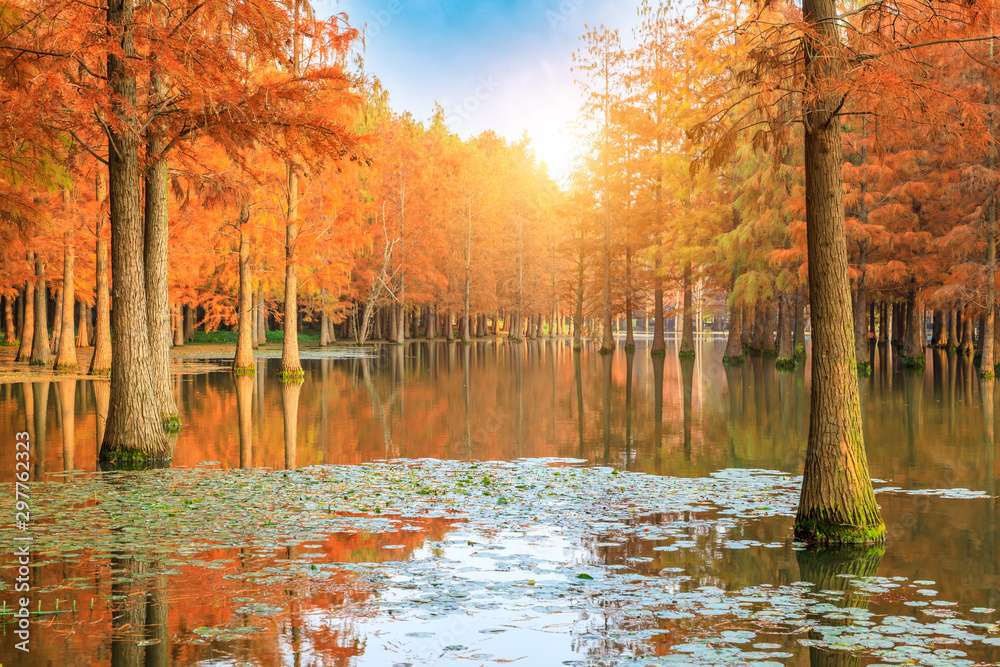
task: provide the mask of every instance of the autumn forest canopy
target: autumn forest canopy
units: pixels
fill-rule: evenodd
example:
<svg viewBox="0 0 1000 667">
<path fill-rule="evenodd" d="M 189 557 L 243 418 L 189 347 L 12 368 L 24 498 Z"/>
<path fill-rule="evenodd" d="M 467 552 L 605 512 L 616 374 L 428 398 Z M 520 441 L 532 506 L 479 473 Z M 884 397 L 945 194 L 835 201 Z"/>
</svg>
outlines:
<svg viewBox="0 0 1000 667">
<path fill-rule="evenodd" d="M 0 12 L 3 96 L 0 100 L 0 290 L 4 298 L 5 344 L 18 347 L 17 360 L 68 370 L 78 368 L 77 347 L 95 347 L 87 372 L 111 377 L 111 406 L 100 457 L 112 460 L 158 458 L 179 416 L 169 379 L 169 349 L 190 339 L 194 329 L 238 331 L 234 373 L 254 373 L 253 348 L 282 328 L 282 380 L 300 381 L 299 331 L 318 331 L 319 344 L 442 338 L 572 336 L 577 350 L 588 337 L 610 354 L 620 327 L 626 351 L 634 349 L 634 319 L 652 329 L 652 355 L 665 355 L 666 326 L 673 329 L 682 358 L 695 356 L 696 312 L 710 312 L 729 333 L 725 364 L 743 364 L 747 353 L 771 356 L 787 371 L 804 361 L 807 328 L 813 344 L 813 424 L 834 424 L 816 437 L 816 448 L 846 446 L 851 494 L 841 522 L 869 532 L 831 537 L 817 532 L 805 488 L 796 531 L 821 540 L 877 541 L 881 536 L 861 441 L 856 377 L 870 371 L 869 350 L 891 343 L 903 367 L 923 365 L 926 321 L 934 323 L 930 344 L 980 356 L 980 375 L 990 381 L 1000 348 L 996 311 L 996 26 L 997 7 L 985 2 L 753 3 L 713 0 L 677 5 L 642 1 L 635 34 L 622 36 L 614 26 L 587 27 L 572 61 L 583 102 L 575 122 L 580 144 L 571 175 L 551 175 L 526 137 L 511 139 L 489 131 L 465 139 L 450 128 L 443 107 L 424 120 L 392 107 L 391 92 L 365 66 L 363 32 L 343 13 L 324 19 L 304 0 L 209 0 L 173 2 L 18 0 Z"/>
</svg>

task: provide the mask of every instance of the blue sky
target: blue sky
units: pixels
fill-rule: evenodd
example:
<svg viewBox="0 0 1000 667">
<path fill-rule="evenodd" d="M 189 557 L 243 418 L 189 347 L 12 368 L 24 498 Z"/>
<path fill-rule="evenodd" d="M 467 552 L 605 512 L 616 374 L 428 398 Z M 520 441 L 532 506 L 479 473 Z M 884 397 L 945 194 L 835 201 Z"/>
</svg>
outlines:
<svg viewBox="0 0 1000 667">
<path fill-rule="evenodd" d="M 581 101 L 571 68 L 571 58 L 587 25 L 605 25 L 619 28 L 625 41 L 636 23 L 636 0 L 507 0 L 485 1 L 431 0 L 316 0 L 315 8 L 320 15 L 346 12 L 352 26 L 366 31 L 366 68 L 378 76 L 389 91 L 392 106 L 398 111 L 407 110 L 423 120 L 430 116 L 435 100 L 443 105 L 453 130 L 466 138 L 490 128 L 514 141 L 527 131 L 539 157 L 548 163 L 553 176 L 562 177 L 569 171 L 575 141 L 572 127 Z"/>
</svg>

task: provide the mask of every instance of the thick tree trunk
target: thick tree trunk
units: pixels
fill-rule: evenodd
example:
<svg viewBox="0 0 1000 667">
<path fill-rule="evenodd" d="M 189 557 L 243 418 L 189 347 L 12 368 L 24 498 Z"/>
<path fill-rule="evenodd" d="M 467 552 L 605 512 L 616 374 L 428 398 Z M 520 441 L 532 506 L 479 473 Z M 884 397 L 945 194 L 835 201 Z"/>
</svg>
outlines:
<svg viewBox="0 0 1000 667">
<path fill-rule="evenodd" d="M 34 297 L 34 331 L 30 361 L 30 365 L 47 365 L 51 359 L 48 332 L 48 323 L 47 290 L 45 276 L 45 263 L 42 255 L 36 255 L 35 262 L 35 268 L 36 284 Z"/>
<path fill-rule="evenodd" d="M 964 308 L 961 312 L 960 318 L 962 330 L 962 335 L 959 350 L 967 356 L 972 356 L 974 348 L 973 320 L 969 313 L 969 308 Z"/>
<path fill-rule="evenodd" d="M 197 307 L 195 306 L 188 305 L 183 307 L 184 309 L 184 337 L 186 342 L 193 342 L 196 327 L 195 320 Z"/>
<path fill-rule="evenodd" d="M 50 350 L 53 355 L 58 351 L 62 332 L 63 304 L 63 291 L 61 287 L 57 287 L 55 293 L 55 303 L 53 312 L 52 335 L 50 345 Z"/>
<path fill-rule="evenodd" d="M 776 365 L 778 369 L 792 370 L 796 364 L 793 335 L 792 317 L 794 297 L 789 293 L 782 293 L 779 298 L 779 325 L 777 358 Z"/>
<path fill-rule="evenodd" d="M 445 335 L 446 341 L 450 342 L 454 340 L 454 332 L 452 318 L 452 314 L 450 310 L 447 310 L 444 315 L 444 325 Z"/>
<path fill-rule="evenodd" d="M 238 224 L 239 230 L 239 281 L 238 330 L 237 346 L 232 368 L 233 372 L 239 375 L 255 375 L 255 366 L 253 353 L 252 324 L 255 314 L 255 310 L 253 306 L 252 275 L 250 264 L 250 240 L 248 229 L 250 214 L 248 203 L 242 203 Z"/>
<path fill-rule="evenodd" d="M 925 330 L 923 318 L 923 310 L 916 301 L 916 295 L 915 290 L 911 289 L 908 295 L 907 311 L 909 318 L 906 329 L 906 341 L 903 356 L 903 363 L 904 367 L 919 368 L 924 368 L 924 342 Z M 981 367 L 992 369 L 992 365 Z M 992 341 L 992 331 L 988 340 Z M 992 352 L 992 345 L 988 346 Z"/>
<path fill-rule="evenodd" d="M 4 299 L 4 345 L 8 346 L 12 346 L 16 344 L 16 334 L 12 304 L 13 298 L 7 295 Z"/>
<path fill-rule="evenodd" d="M 807 28 L 815 31 L 805 42 L 805 91 L 803 105 L 807 241 L 813 341 L 810 425 L 802 490 L 794 529 L 795 537 L 813 543 L 872 543 L 884 540 L 885 528 L 873 492 L 864 444 L 853 337 L 853 322 L 843 201 L 841 131 L 837 112 L 841 98 L 817 88 L 839 71 L 837 12 L 834 0 L 803 0 L 803 19 Z"/>
<path fill-rule="evenodd" d="M 795 330 L 793 343 L 795 348 L 795 355 L 798 360 L 802 361 L 806 358 L 805 347 L 805 296 L 801 288 L 796 292 L 795 311 Z"/>
<path fill-rule="evenodd" d="M 855 356 L 857 360 L 857 371 L 863 375 L 869 375 L 872 370 L 868 361 L 868 337 L 865 322 L 868 309 L 869 299 L 865 276 L 863 275 L 859 278 L 854 300 L 854 334 Z"/>
<path fill-rule="evenodd" d="M 932 329 L 932 347 L 945 347 L 946 341 L 946 334 L 947 332 L 945 318 L 945 311 L 941 309 L 934 309 L 932 317 L 933 326 Z"/>
<path fill-rule="evenodd" d="M 775 357 L 777 353 L 774 332 L 775 328 L 776 310 L 773 302 L 769 302 L 764 310 L 763 329 L 761 333 L 761 348 L 762 356 L 769 357 Z"/>
<path fill-rule="evenodd" d="M 183 308 L 182 304 L 176 302 L 173 306 L 173 346 L 178 347 L 183 346 L 185 342 L 184 337 Z"/>
<path fill-rule="evenodd" d="M 63 286 L 62 331 L 55 363 L 56 370 L 74 370 L 78 368 L 74 327 L 74 316 L 75 294 L 74 283 L 75 279 L 74 268 L 74 242 L 72 229 L 66 235 L 64 258 Z M 81 315 L 83 311 L 81 307 Z"/>
<path fill-rule="evenodd" d="M 145 196 L 144 201 L 145 225 L 144 254 L 144 277 L 146 297 L 146 317 L 149 334 L 150 358 L 153 387 L 160 404 L 163 419 L 174 428 L 179 427 L 179 415 L 170 378 L 170 351 L 171 339 L 168 276 L 168 163 L 161 155 L 165 142 L 151 126 L 147 140 L 147 156 L 154 161 L 146 168 L 144 175 Z M 152 76 L 153 95 L 161 98 L 166 96 L 166 86 L 155 72 Z"/>
<path fill-rule="evenodd" d="M 287 166 L 287 189 L 286 262 L 284 317 L 284 337 L 280 367 L 281 380 L 301 381 L 304 377 L 299 355 L 298 340 L 297 273 L 297 264 L 296 247 L 298 231 L 297 225 L 298 193 L 298 171 L 290 162 Z"/>
<path fill-rule="evenodd" d="M 257 328 L 257 338 L 256 343 L 259 345 L 265 345 L 267 341 L 266 336 L 268 326 L 265 303 L 263 298 L 261 298 L 258 305 L 257 310 L 258 325 Z M 259 287 L 262 292 L 263 289 L 263 284 L 260 282 Z"/>
<path fill-rule="evenodd" d="M 134 5 L 132 0 L 109 0 L 107 13 L 110 32 L 120 41 L 123 57 L 108 53 L 107 74 L 111 89 L 120 100 L 113 109 L 115 117 L 108 134 L 109 190 L 111 237 L 111 268 L 114 278 L 114 303 L 111 326 L 114 338 L 111 363 L 111 386 L 108 418 L 99 457 L 103 461 L 138 463 L 169 458 L 169 450 L 163 427 L 161 404 L 153 385 L 143 261 L 144 233 L 140 201 L 140 177 L 137 135 L 130 109 L 136 104 L 136 82 L 134 73 L 127 61 L 135 57 L 133 30 Z"/>
<path fill-rule="evenodd" d="M 742 308 L 730 308 L 729 329 L 726 348 L 724 353 L 723 362 L 726 365 L 742 365 L 745 361 L 745 356 L 743 353 L 742 338 L 741 334 L 742 328 Z"/>
<path fill-rule="evenodd" d="M 395 305 L 396 319 L 396 326 L 394 334 L 393 342 L 399 345 L 404 344 L 406 335 L 406 324 L 407 312 L 404 304 L 401 302 Z"/>
<path fill-rule="evenodd" d="M 685 263 L 683 271 L 683 320 L 680 345 L 679 350 L 679 356 L 683 358 L 694 358 L 696 353 L 693 342 L 693 303 L 691 278 L 692 266 L 690 261 Z"/>
<path fill-rule="evenodd" d="M 112 352 L 111 334 L 110 289 L 108 257 L 108 244 L 104 232 L 107 221 L 103 209 L 98 213 L 95 233 L 96 239 L 95 257 L 96 271 L 96 313 L 94 343 L 94 353 L 87 373 L 91 375 L 109 375 L 111 370 Z M 104 173 L 98 173 L 96 180 L 96 201 L 103 203 L 107 197 L 107 181 Z"/>
<path fill-rule="evenodd" d="M 436 325 L 437 323 L 437 308 L 435 303 L 431 303 L 427 308 L 426 316 L 425 337 L 428 341 L 437 337 Z"/>
<path fill-rule="evenodd" d="M 755 307 L 753 320 L 753 324 L 750 339 L 750 347 L 751 353 L 759 356 L 763 348 L 763 334 L 765 330 L 765 325 L 766 309 L 762 304 L 758 303 Z"/>
<path fill-rule="evenodd" d="M 879 328 L 879 344 L 886 344 L 889 340 L 889 332 L 888 325 L 889 311 L 888 304 L 884 301 L 880 304 L 879 319 L 880 317 Z"/>
<path fill-rule="evenodd" d="M 952 351 L 957 350 L 960 342 L 959 339 L 959 309 L 951 308 L 948 313 L 948 323 L 947 348 Z"/>
<path fill-rule="evenodd" d="M 24 312 L 22 326 L 21 341 L 15 361 L 22 361 L 26 362 L 30 360 L 30 352 L 33 344 L 34 332 L 34 316 L 35 284 L 34 279 L 30 278 L 26 281 L 23 294 Z M 34 252 L 28 251 L 26 257 L 29 266 L 33 265 L 35 260 L 35 256 Z"/>
<path fill-rule="evenodd" d="M 76 347 L 88 347 L 90 344 L 90 328 L 89 324 L 90 316 L 90 307 L 81 300 L 79 308 L 79 314 Z"/>
<path fill-rule="evenodd" d="M 664 312 L 663 305 L 663 299 L 662 278 L 658 275 L 660 266 L 660 261 L 656 259 L 656 265 L 654 270 L 657 274 L 654 278 L 654 328 L 653 337 L 651 345 L 651 354 L 655 356 L 665 356 Z"/>
</svg>

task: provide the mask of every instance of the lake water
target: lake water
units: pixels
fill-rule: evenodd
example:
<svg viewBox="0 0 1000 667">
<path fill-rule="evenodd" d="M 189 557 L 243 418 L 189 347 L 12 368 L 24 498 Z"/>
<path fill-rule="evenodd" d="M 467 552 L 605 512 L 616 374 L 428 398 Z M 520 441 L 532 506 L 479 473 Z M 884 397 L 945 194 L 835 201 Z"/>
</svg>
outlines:
<svg viewBox="0 0 1000 667">
<path fill-rule="evenodd" d="M 28 655 L 15 650 L 13 546 L 4 560 L 1 664 L 430 665 L 443 663 L 545 665 L 676 664 L 854 665 L 873 664 L 995 664 L 1000 658 L 1000 557 L 996 511 L 1000 390 L 979 382 L 970 360 L 931 349 L 924 373 L 901 373 L 876 353 L 874 375 L 860 380 L 868 458 L 890 537 L 884 551 L 832 555 L 801 551 L 790 540 L 789 496 L 727 498 L 734 488 L 768 487 L 745 474 L 792 486 L 804 460 L 809 410 L 810 371 L 778 372 L 772 360 L 752 358 L 741 368 L 722 367 L 723 340 L 700 342 L 696 362 L 651 358 L 642 340 L 636 353 L 603 357 L 590 347 L 575 355 L 568 341 L 418 343 L 382 348 L 373 356 L 304 358 L 305 384 L 291 388 L 277 382 L 277 359 L 260 358 L 256 379 L 236 379 L 210 360 L 175 359 L 175 387 L 184 427 L 175 441 L 170 471 L 100 474 L 95 460 L 107 385 L 75 380 L 0 385 L 0 433 L 31 432 L 35 527 L 47 540 L 32 556 L 32 646 Z M 324 531 L 315 521 L 295 540 L 296 526 L 241 541 L 226 532 L 242 512 L 228 501 L 209 507 L 212 530 L 188 523 L 192 488 L 223 497 L 258 483 L 261 491 L 245 503 L 248 515 L 275 493 L 274 516 L 295 504 L 340 523 Z M 389 502 L 356 470 L 395 475 L 398 468 L 360 465 L 404 458 L 415 494 Z M 411 508 L 439 497 L 433 487 L 444 479 L 466 479 L 457 504 L 422 514 Z M 13 516 L 14 445 L 0 449 L 0 479 L 8 490 L 0 510 Z M 554 497 L 562 485 L 576 490 L 553 506 L 516 495 L 538 487 Z M 470 514 L 500 495 L 496 518 L 477 522 Z M 687 478 L 703 497 L 686 498 L 683 482 L 663 491 L 666 478 Z M 310 488 L 329 488 L 337 474 L 334 501 L 313 502 Z M 148 505 L 115 514 L 109 495 Z M 598 496 L 622 491 L 621 502 Z M 328 506 L 343 499 L 351 511 Z"/>
</svg>

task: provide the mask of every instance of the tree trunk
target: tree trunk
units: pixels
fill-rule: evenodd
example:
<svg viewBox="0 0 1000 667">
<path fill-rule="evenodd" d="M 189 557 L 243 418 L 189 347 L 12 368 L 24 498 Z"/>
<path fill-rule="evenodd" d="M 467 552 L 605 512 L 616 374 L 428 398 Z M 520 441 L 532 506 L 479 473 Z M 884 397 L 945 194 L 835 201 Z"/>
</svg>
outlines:
<svg viewBox="0 0 1000 667">
<path fill-rule="evenodd" d="M 51 359 L 51 353 L 49 345 L 48 331 L 47 294 L 46 281 L 44 276 L 45 264 L 43 257 L 39 254 L 35 258 L 35 268 L 36 284 L 34 297 L 34 333 L 30 361 L 30 365 L 47 365 Z"/>
<path fill-rule="evenodd" d="M 973 331 L 973 320 L 969 313 L 969 308 L 961 309 L 960 317 L 962 332 L 962 336 L 959 350 L 966 355 L 971 356 L 974 350 Z"/>
<path fill-rule="evenodd" d="M 95 258 L 96 272 L 96 315 L 94 337 L 94 353 L 87 373 L 91 375 L 109 375 L 111 368 L 111 327 L 109 269 L 108 264 L 108 245 L 104 232 L 107 221 L 102 207 L 97 216 L 95 237 L 96 236 Z M 106 175 L 102 172 L 98 172 L 95 187 L 97 201 L 102 204 L 108 196 Z"/>
<path fill-rule="evenodd" d="M 173 343 L 175 347 L 183 346 L 185 342 L 184 335 L 183 306 L 179 303 L 175 303 L 173 307 L 173 318 L 174 322 L 173 331 Z"/>
<path fill-rule="evenodd" d="M 916 293 L 912 287 L 908 295 L 907 311 L 909 318 L 906 329 L 906 341 L 903 356 L 903 363 L 904 367 L 919 368 L 924 368 L 924 334 L 923 310 L 916 302 Z M 980 367 L 992 369 L 992 365 Z M 992 342 L 992 331 L 988 339 Z M 989 345 L 990 351 L 992 353 L 992 345 Z"/>
<path fill-rule="evenodd" d="M 435 302 L 428 305 L 425 318 L 426 322 L 425 331 L 425 337 L 427 340 L 431 340 L 437 337 L 436 325 L 437 323 L 437 310 Z"/>
<path fill-rule="evenodd" d="M 403 303 L 401 302 L 394 306 L 396 326 L 394 331 L 393 342 L 399 345 L 404 344 L 406 332 L 406 318 L 407 312 Z"/>
<path fill-rule="evenodd" d="M 444 315 L 444 321 L 445 337 L 446 341 L 450 342 L 454 340 L 454 332 L 452 320 L 452 314 L 450 310 L 447 310 Z"/>
<path fill-rule="evenodd" d="M 249 204 L 242 203 L 238 224 L 239 232 L 239 278 L 238 335 L 235 356 L 233 362 L 232 369 L 235 374 L 252 376 L 255 372 L 255 366 L 253 352 L 252 323 L 256 313 L 253 304 L 252 281 L 252 273 L 250 265 L 250 236 L 248 232 L 250 213 Z"/>
<path fill-rule="evenodd" d="M 865 376 L 871 373 L 870 363 L 868 361 L 868 338 L 865 323 L 869 302 L 868 290 L 864 273 L 858 279 L 858 286 L 855 294 L 854 305 L 854 334 L 855 356 L 857 360 L 857 371 Z M 862 266 L 866 261 L 866 253 L 862 251 Z"/>
<path fill-rule="evenodd" d="M 742 337 L 742 308 L 730 308 L 729 325 L 729 329 L 726 348 L 723 359 L 724 365 L 742 365 L 745 361 L 745 355 L 743 354 Z"/>
<path fill-rule="evenodd" d="M 780 369 L 790 370 L 796 365 L 795 352 L 793 340 L 792 319 L 793 304 L 794 298 L 790 293 L 782 293 L 779 298 L 779 308 L 780 312 L 779 319 L 778 345 L 776 366 Z"/>
<path fill-rule="evenodd" d="M 185 318 L 184 316 L 184 336 L 186 342 L 193 342 L 196 325 L 195 322 L 197 306 L 188 305 L 184 307 Z"/>
<path fill-rule="evenodd" d="M 661 261 L 657 258 L 654 270 L 657 274 L 654 278 L 654 328 L 653 339 L 651 345 L 651 354 L 655 356 L 660 356 L 665 355 L 665 345 L 664 320 L 662 278 L 658 275 Z"/>
<path fill-rule="evenodd" d="M 284 337 L 280 367 L 280 375 L 283 380 L 300 381 L 304 376 L 299 356 L 298 340 L 297 273 L 296 242 L 297 244 L 298 172 L 290 162 L 287 166 L 287 188 L 286 262 L 284 317 Z"/>
<path fill-rule="evenodd" d="M 31 348 L 35 338 L 35 282 L 31 277 L 24 284 L 24 320 L 21 326 L 21 346 L 17 348 L 17 361 L 28 361 L 31 357 Z M 27 257 L 29 266 L 35 263 L 35 253 L 29 251 Z"/>
<path fill-rule="evenodd" d="M 163 429 L 161 404 L 153 386 L 143 262 L 144 232 L 140 201 L 140 177 L 137 136 L 130 110 L 136 103 L 136 80 L 131 65 L 125 64 L 135 57 L 133 30 L 134 6 L 132 0 L 109 0 L 107 13 L 110 33 L 120 42 L 123 57 L 108 53 L 107 72 L 110 87 L 117 98 L 112 111 L 114 116 L 108 135 L 109 189 L 111 238 L 111 270 L 114 277 L 114 299 L 116 306 L 112 312 L 111 328 L 114 338 L 111 357 L 111 385 L 108 418 L 99 457 L 103 461 L 127 461 L 132 464 L 169 458 L 168 444 Z"/>
<path fill-rule="evenodd" d="M 58 370 L 74 370 L 78 368 L 74 327 L 75 284 L 74 261 L 75 260 L 73 231 L 69 230 L 66 234 L 64 257 L 63 290 L 62 325 L 62 332 L 54 367 Z M 83 312 L 81 307 L 81 319 Z"/>
<path fill-rule="evenodd" d="M 146 298 L 146 318 L 148 327 L 151 369 L 154 392 L 159 401 L 163 419 L 173 427 L 179 426 L 179 415 L 170 378 L 170 351 L 171 339 L 168 276 L 168 164 L 161 154 L 166 144 L 154 124 L 147 131 L 147 158 L 153 161 L 146 168 L 144 174 L 145 195 L 144 202 L 145 224 L 144 253 L 144 275 Z M 166 86 L 159 74 L 154 71 L 151 76 L 153 99 L 166 97 Z"/>
<path fill-rule="evenodd" d="M 880 320 L 879 325 L 879 343 L 884 344 L 888 342 L 889 338 L 888 322 L 889 312 L 888 304 L 883 301 L 880 306 L 879 315 Z"/>
<path fill-rule="evenodd" d="M 853 322 L 843 201 L 841 132 L 840 121 L 835 115 L 841 98 L 817 89 L 829 77 L 838 74 L 836 7 L 833 0 L 803 0 L 803 17 L 806 28 L 815 32 L 805 39 L 805 71 L 803 107 L 807 240 L 813 343 L 810 425 L 802 490 L 794 529 L 795 537 L 812 543 L 863 543 L 882 542 L 886 530 L 873 492 L 864 445 L 853 336 Z"/>
<path fill-rule="evenodd" d="M 764 310 L 763 327 L 761 334 L 761 348 L 762 356 L 768 357 L 772 357 L 776 356 L 776 349 L 774 332 L 775 322 L 775 307 L 773 302 L 769 302 Z"/>
<path fill-rule="evenodd" d="M 16 344 L 16 333 L 14 321 L 13 308 L 12 304 L 13 298 L 9 296 L 4 297 L 4 325 L 5 337 L 4 344 L 8 346 L 12 346 Z"/>
<path fill-rule="evenodd" d="M 952 351 L 957 350 L 959 345 L 959 309 L 953 308 L 949 310 L 948 319 L 947 348 Z"/>
<path fill-rule="evenodd" d="M 54 355 L 58 350 L 62 332 L 63 304 L 63 291 L 61 287 L 55 289 L 55 305 L 53 312 L 52 334 L 50 346 L 50 352 Z"/>
<path fill-rule="evenodd" d="M 763 333 L 765 330 L 765 324 L 764 322 L 766 310 L 762 304 L 758 303 L 755 307 L 754 313 L 753 324 L 750 340 L 750 349 L 752 353 L 759 356 L 763 348 Z"/>
<path fill-rule="evenodd" d="M 90 316 L 90 307 L 81 300 L 79 308 L 78 328 L 76 346 L 79 347 L 88 347 L 90 344 L 90 328 L 89 324 Z"/>
<path fill-rule="evenodd" d="M 934 309 L 932 317 L 933 326 L 932 329 L 932 347 L 944 347 L 946 342 L 946 332 L 945 311 L 941 309 Z"/>
<path fill-rule="evenodd" d="M 256 343 L 259 345 L 265 345 L 267 341 L 266 336 L 268 326 L 265 303 L 263 298 L 261 298 L 258 305 L 257 310 L 258 325 L 257 330 L 257 339 Z M 263 289 L 262 282 L 259 286 L 261 292 Z"/>
<path fill-rule="evenodd" d="M 691 273 L 692 268 L 690 260 L 684 264 L 683 275 L 683 317 L 682 332 L 679 352 L 679 356 L 683 358 L 695 358 L 695 350 L 693 342 L 693 301 L 692 296 Z"/>
<path fill-rule="evenodd" d="M 252 408 L 253 391 L 255 380 L 250 373 L 238 375 L 235 379 L 238 414 L 238 422 L 240 457 L 240 468 L 249 468 L 253 467 L 253 459 Z"/>
</svg>

